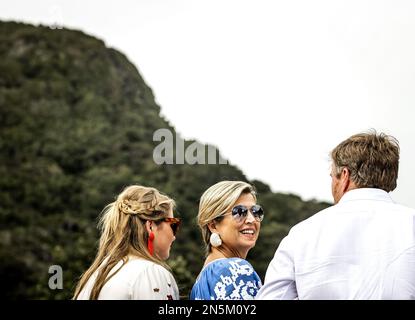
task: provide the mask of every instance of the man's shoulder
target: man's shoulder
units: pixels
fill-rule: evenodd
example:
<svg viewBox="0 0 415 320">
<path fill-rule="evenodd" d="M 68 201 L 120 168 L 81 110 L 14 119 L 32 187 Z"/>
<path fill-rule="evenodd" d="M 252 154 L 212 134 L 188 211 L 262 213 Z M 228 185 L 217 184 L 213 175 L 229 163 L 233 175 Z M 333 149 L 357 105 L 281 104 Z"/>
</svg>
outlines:
<svg viewBox="0 0 415 320">
<path fill-rule="evenodd" d="M 306 219 L 298 223 L 291 228 L 290 233 L 294 234 L 298 233 L 302 234 L 306 231 L 322 225 L 328 220 L 333 221 L 332 216 L 337 214 L 341 214 L 345 212 L 350 212 L 356 209 L 354 204 L 351 205 L 354 207 L 350 208 L 350 203 L 340 203 L 333 205 L 318 212 Z M 396 217 L 398 212 L 401 216 L 411 217 L 415 217 L 415 209 L 395 202 L 386 202 L 382 206 L 382 211 L 392 214 Z M 358 212 L 370 209 L 370 211 L 374 211 L 372 207 L 366 203 L 365 208 L 359 208 Z M 379 205 L 379 201 L 373 200 L 365 200 L 368 202 Z"/>
<path fill-rule="evenodd" d="M 319 211 L 308 218 L 298 223 L 292 227 L 290 232 L 301 232 L 304 228 L 308 228 L 312 225 L 321 223 L 325 218 L 327 215 L 333 212 L 337 211 L 336 205 L 334 205 Z"/>
<path fill-rule="evenodd" d="M 393 205 L 396 209 L 403 212 L 407 212 L 408 214 L 415 215 L 415 209 L 407 206 L 406 205 L 394 202 Z"/>
</svg>

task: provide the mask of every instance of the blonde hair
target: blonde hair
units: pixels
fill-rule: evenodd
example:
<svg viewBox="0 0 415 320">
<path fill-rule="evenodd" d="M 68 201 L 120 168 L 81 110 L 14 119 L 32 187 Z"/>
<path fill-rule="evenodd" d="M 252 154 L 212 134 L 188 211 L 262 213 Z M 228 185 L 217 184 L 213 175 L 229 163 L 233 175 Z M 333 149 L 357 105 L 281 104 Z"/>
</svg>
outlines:
<svg viewBox="0 0 415 320">
<path fill-rule="evenodd" d="M 203 193 L 200 200 L 198 216 L 197 216 L 199 228 L 201 229 L 202 235 L 206 248 L 206 256 L 211 252 L 211 247 L 210 240 L 211 232 L 208 227 L 209 223 L 219 218 L 224 214 L 232 209 L 233 206 L 242 194 L 251 194 L 256 202 L 256 193 L 253 186 L 243 181 L 222 181 L 210 187 Z"/>
<path fill-rule="evenodd" d="M 346 167 L 350 172 L 350 179 L 355 183 L 358 188 L 377 188 L 382 189 L 387 192 L 394 190 L 397 185 L 399 162 L 399 142 L 393 137 L 382 133 L 378 134 L 374 129 L 366 133 L 362 133 L 354 135 L 339 144 L 331 153 L 331 157 L 333 161 L 336 177 L 338 178 L 343 168 Z"/>
<path fill-rule="evenodd" d="M 89 298 L 93 300 L 97 299 L 102 288 L 109 279 L 117 273 L 128 260 L 128 255 L 134 255 L 154 262 L 168 268 L 167 264 L 158 258 L 151 255 L 147 248 L 148 234 L 145 227 L 146 220 L 156 221 L 168 216 L 170 210 L 174 208 L 175 202 L 167 196 L 162 194 L 156 188 L 133 185 L 124 189 L 118 196 L 115 202 L 111 203 L 104 208 L 98 225 L 101 231 L 101 235 L 97 254 L 93 263 L 90 267 L 81 277 L 76 288 L 73 299 L 76 299 L 83 288 L 94 273 L 99 270 Z M 119 261 L 123 261 L 121 267 L 109 276 L 108 275 L 113 268 Z"/>
</svg>

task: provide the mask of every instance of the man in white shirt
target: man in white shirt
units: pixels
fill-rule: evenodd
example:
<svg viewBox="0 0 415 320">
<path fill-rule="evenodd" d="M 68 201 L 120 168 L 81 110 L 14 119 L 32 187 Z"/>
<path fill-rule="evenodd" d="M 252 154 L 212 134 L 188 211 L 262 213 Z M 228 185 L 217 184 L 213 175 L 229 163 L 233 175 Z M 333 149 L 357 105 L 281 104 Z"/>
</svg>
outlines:
<svg viewBox="0 0 415 320">
<path fill-rule="evenodd" d="M 268 268 L 263 287 L 258 291 L 257 299 L 415 299 L 415 210 L 394 203 L 388 193 L 396 188 L 399 159 L 399 146 L 397 140 L 388 135 L 372 132 L 355 135 L 339 144 L 331 153 L 332 162 L 332 192 L 335 205 L 323 210 L 294 226 L 280 244 Z"/>
</svg>

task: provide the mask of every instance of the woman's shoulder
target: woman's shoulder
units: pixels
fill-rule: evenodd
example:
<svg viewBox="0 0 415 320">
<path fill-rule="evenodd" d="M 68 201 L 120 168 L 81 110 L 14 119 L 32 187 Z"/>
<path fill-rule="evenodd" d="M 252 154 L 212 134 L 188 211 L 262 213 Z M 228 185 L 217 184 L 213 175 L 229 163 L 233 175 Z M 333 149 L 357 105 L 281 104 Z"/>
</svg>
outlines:
<svg viewBox="0 0 415 320">
<path fill-rule="evenodd" d="M 171 272 L 161 265 L 151 261 L 142 259 L 131 259 L 129 262 L 131 266 L 138 265 L 142 268 L 140 273 L 136 275 L 135 280 L 131 285 L 132 299 L 137 299 L 141 300 L 144 299 L 157 300 L 172 299 L 176 300 L 179 299 L 179 294 L 176 282 Z"/>
<path fill-rule="evenodd" d="M 152 261 L 137 257 L 129 257 L 129 258 L 126 264 L 125 263 L 125 268 L 131 270 L 136 273 L 139 271 L 147 273 L 159 274 L 170 275 L 171 273 L 164 267 L 163 266 Z"/>
<path fill-rule="evenodd" d="M 120 260 L 112 269 L 109 274 L 110 278 L 109 282 L 120 283 L 129 283 L 130 285 L 140 279 L 151 276 L 158 277 L 162 276 L 169 277 L 169 271 L 162 266 L 149 260 L 137 257 L 128 257 L 128 260 Z"/>
<path fill-rule="evenodd" d="M 245 281 L 252 280 L 256 281 L 261 285 L 261 280 L 250 263 L 244 259 L 240 258 L 224 258 L 215 260 L 209 263 L 203 268 L 199 277 L 200 282 L 205 282 L 212 283 L 218 281 L 232 282 L 241 280 Z"/>
<path fill-rule="evenodd" d="M 210 269 L 218 271 L 221 270 L 225 269 L 232 270 L 238 270 L 240 269 L 248 271 L 250 270 L 254 271 L 253 267 L 252 266 L 247 260 L 240 258 L 224 258 L 222 259 L 218 259 L 211 262 L 207 264 L 204 268 L 204 270 L 208 270 Z"/>
<path fill-rule="evenodd" d="M 220 299 L 252 299 L 262 284 L 260 279 L 250 263 L 244 259 L 240 258 L 227 258 L 225 259 L 217 259 L 207 264 L 202 271 L 192 291 L 191 299 L 211 299 L 215 300 Z"/>
</svg>

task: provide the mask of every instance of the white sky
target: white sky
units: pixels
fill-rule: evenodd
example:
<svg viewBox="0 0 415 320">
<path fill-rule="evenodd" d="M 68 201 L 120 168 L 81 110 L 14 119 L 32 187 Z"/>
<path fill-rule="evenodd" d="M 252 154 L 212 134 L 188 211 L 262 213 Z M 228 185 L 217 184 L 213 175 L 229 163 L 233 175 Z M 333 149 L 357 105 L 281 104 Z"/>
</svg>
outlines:
<svg viewBox="0 0 415 320">
<path fill-rule="evenodd" d="M 298 0 L 283 1 L 239 0 L 147 0 L 117 1 L 42 1 L 0 0 L 0 19 L 47 24 L 57 23 L 69 28 L 79 29 L 105 41 L 106 45 L 120 50 L 132 61 L 153 91 L 164 115 L 187 140 L 191 138 L 218 146 L 224 157 L 243 170 L 250 179 L 259 179 L 271 185 L 274 191 L 297 193 L 305 199 L 314 198 L 331 201 L 328 153 L 337 144 L 351 135 L 372 128 L 394 135 L 401 143 L 401 157 L 398 187 L 391 195 L 397 201 L 415 208 L 415 199 L 411 194 L 412 180 L 415 176 L 414 106 L 415 98 L 415 2 L 395 0 L 322 1 Z"/>
</svg>

